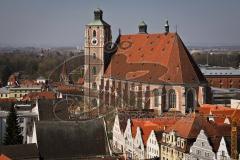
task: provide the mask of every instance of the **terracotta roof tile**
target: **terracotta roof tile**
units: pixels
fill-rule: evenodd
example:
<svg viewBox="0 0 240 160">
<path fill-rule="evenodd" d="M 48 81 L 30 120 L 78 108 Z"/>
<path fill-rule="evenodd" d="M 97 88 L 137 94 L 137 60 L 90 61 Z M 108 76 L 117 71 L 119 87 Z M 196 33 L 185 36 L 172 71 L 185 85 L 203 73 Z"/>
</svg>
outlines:
<svg viewBox="0 0 240 160">
<path fill-rule="evenodd" d="M 146 145 L 147 140 L 152 130 L 157 131 L 162 131 L 166 129 L 166 128 L 171 126 L 174 125 L 177 120 L 177 119 L 168 118 L 166 117 L 161 117 L 163 118 L 158 118 L 140 119 L 132 119 L 132 136 L 134 137 L 136 136 L 137 128 L 138 127 L 140 127 L 142 132 L 143 143 Z"/>
<path fill-rule="evenodd" d="M 145 34 L 123 35 L 120 36 L 119 46 L 116 52 L 113 56 L 111 61 L 105 73 L 104 77 L 112 77 L 118 79 L 137 80 L 137 81 L 157 83 L 161 82 L 170 83 L 203 83 L 201 82 L 207 83 L 205 78 L 191 56 L 187 49 L 184 45 L 177 33 L 169 33 L 167 34 Z M 121 71 L 118 69 L 121 68 Z"/>
<path fill-rule="evenodd" d="M 11 159 L 3 154 L 0 155 L 0 160 L 11 160 Z"/>
<path fill-rule="evenodd" d="M 22 101 L 29 101 L 39 99 L 46 99 L 51 100 L 56 99 L 56 96 L 54 92 L 48 91 L 44 91 L 42 92 L 32 92 L 28 94 L 23 96 Z"/>
<path fill-rule="evenodd" d="M 206 116 L 211 115 L 213 116 L 214 120 L 217 124 L 223 124 L 226 118 L 229 118 L 230 124 L 231 122 L 232 117 L 231 117 L 235 110 L 234 108 L 224 107 L 224 106 L 208 104 L 206 104 L 202 105 L 199 109 L 199 113 Z M 240 109 L 237 109 L 235 113 L 235 117 L 240 117 Z M 240 119 L 238 123 L 240 124 Z"/>
</svg>

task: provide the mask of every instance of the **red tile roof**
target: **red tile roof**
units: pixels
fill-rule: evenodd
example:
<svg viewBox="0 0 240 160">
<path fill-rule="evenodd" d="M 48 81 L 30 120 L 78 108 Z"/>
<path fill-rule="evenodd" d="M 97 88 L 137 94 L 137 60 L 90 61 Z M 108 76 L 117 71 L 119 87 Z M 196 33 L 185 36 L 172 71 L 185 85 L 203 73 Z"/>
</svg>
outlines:
<svg viewBox="0 0 240 160">
<path fill-rule="evenodd" d="M 3 154 L 0 155 L 0 160 L 11 160 L 11 159 Z"/>
<path fill-rule="evenodd" d="M 201 129 L 207 130 L 209 135 L 217 135 L 217 131 L 215 130 L 214 123 L 206 120 L 208 119 L 203 117 L 193 114 L 180 119 L 172 126 L 168 128 L 167 128 L 166 132 L 174 131 L 178 134 L 177 135 L 183 138 L 191 139 L 192 138 L 196 138 L 198 135 Z"/>
<path fill-rule="evenodd" d="M 193 115 L 188 115 L 188 116 L 179 120 L 171 127 L 167 128 L 165 132 L 168 132 L 175 131 L 177 135 L 188 140 L 189 142 L 184 151 L 189 151 L 190 147 L 195 140 L 199 134 L 201 130 L 205 130 L 204 131 L 210 141 L 211 144 L 214 152 L 217 152 L 222 136 L 230 136 L 231 126 L 229 125 L 219 125 L 215 123 L 212 121 L 208 121 L 207 118 L 200 115 L 192 114 Z"/>
<path fill-rule="evenodd" d="M 173 125 L 174 125 L 177 120 L 178 119 L 168 118 L 162 117 L 164 118 L 142 119 L 132 119 L 132 136 L 135 137 L 135 135 L 136 137 L 137 127 L 141 127 L 143 142 L 146 146 L 147 140 L 152 130 L 157 131 L 161 131 L 165 130 L 165 128 L 169 127 Z"/>
<path fill-rule="evenodd" d="M 209 104 L 206 104 L 202 105 L 199 109 L 199 113 L 206 116 L 211 115 L 213 115 L 214 121 L 218 124 L 223 124 L 226 118 L 229 118 L 230 123 L 231 123 L 232 117 L 231 117 L 233 114 L 235 110 L 236 109 L 232 108 L 216 105 Z M 235 116 L 233 116 L 237 118 L 240 117 L 240 110 L 240 109 L 237 109 L 235 113 Z M 239 125 L 240 123 L 240 118 L 239 119 Z"/>
<path fill-rule="evenodd" d="M 62 93 L 65 94 L 82 94 L 82 92 L 81 88 L 80 88 L 76 86 L 61 85 L 57 87 L 57 90 Z"/>
<path fill-rule="evenodd" d="M 104 75 L 106 77 L 112 77 L 117 79 L 130 80 L 135 80 L 144 82 L 159 83 L 163 82 L 168 83 L 176 83 L 180 84 L 187 83 L 207 83 L 205 78 L 191 56 L 189 52 L 178 35 L 177 33 L 169 33 L 167 34 L 145 34 L 123 35 L 119 36 L 119 46 L 116 52 L 113 56 L 109 65 Z"/>
<path fill-rule="evenodd" d="M 48 91 L 44 91 L 42 92 L 32 92 L 28 94 L 23 96 L 22 101 L 29 101 L 39 99 L 45 99 L 52 100 L 56 99 L 56 96 L 54 92 Z"/>
</svg>

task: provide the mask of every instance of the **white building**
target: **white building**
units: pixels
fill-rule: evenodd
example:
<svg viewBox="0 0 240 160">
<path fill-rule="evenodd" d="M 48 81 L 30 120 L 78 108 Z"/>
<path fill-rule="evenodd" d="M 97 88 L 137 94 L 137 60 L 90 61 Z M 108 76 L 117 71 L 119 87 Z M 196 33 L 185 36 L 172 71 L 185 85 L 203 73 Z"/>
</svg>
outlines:
<svg viewBox="0 0 240 160">
<path fill-rule="evenodd" d="M 162 132 L 156 132 L 153 130 L 152 130 L 148 138 L 146 145 L 146 158 L 150 159 L 151 158 L 160 157 L 160 145 L 159 140 L 162 136 Z"/>
<path fill-rule="evenodd" d="M 212 160 L 216 159 L 215 152 L 214 154 L 213 149 L 208 140 L 208 138 L 204 131 L 205 130 L 201 130 L 199 134 L 196 139 L 196 140 L 193 144 L 190 149 L 190 155 L 192 160 L 197 160 L 201 159 L 208 160 Z"/>
<path fill-rule="evenodd" d="M 21 131 L 21 133 L 23 137 L 23 143 L 27 143 L 27 134 L 32 131 L 32 126 L 31 126 L 37 117 L 38 116 L 36 112 L 32 111 L 31 105 L 15 105 L 15 108 L 17 112 L 18 118 L 19 116 L 19 120 Z M 6 120 L 9 113 L 9 111 L 5 110 L 1 110 L 0 113 L 0 143 L 1 145 L 4 141 L 5 134 L 6 130 Z"/>
</svg>

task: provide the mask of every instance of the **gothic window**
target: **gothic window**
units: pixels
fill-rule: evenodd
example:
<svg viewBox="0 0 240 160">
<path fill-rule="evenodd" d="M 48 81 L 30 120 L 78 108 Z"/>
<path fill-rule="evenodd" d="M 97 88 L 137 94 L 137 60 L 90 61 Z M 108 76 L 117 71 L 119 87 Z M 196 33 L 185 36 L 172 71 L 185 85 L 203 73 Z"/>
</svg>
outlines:
<svg viewBox="0 0 240 160">
<path fill-rule="evenodd" d="M 157 107 L 159 106 L 159 93 L 157 89 L 153 91 L 154 93 L 154 106 Z"/>
<path fill-rule="evenodd" d="M 96 69 L 95 65 L 92 69 L 92 74 L 95 75 L 96 75 Z"/>
<path fill-rule="evenodd" d="M 96 53 L 93 53 L 93 59 L 96 59 Z"/>
<path fill-rule="evenodd" d="M 187 97 L 187 103 L 186 112 L 190 112 L 194 110 L 194 95 L 192 90 L 189 90 L 187 93 L 186 99 Z"/>
<path fill-rule="evenodd" d="M 175 90 L 171 89 L 168 94 L 168 96 L 169 108 L 176 108 L 176 95 Z"/>
<path fill-rule="evenodd" d="M 93 30 L 93 37 L 96 37 L 96 32 L 97 31 Z"/>
<path fill-rule="evenodd" d="M 97 100 L 94 98 L 92 101 L 92 105 L 93 107 L 97 107 Z"/>
<path fill-rule="evenodd" d="M 97 89 L 97 85 L 95 81 L 92 85 L 92 87 L 95 91 Z"/>
</svg>

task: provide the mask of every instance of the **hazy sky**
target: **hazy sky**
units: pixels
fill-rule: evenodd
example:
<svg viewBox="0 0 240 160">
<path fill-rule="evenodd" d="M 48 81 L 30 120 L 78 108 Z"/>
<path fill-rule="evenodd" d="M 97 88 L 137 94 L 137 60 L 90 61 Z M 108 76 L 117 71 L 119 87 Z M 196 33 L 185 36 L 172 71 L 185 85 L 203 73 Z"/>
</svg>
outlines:
<svg viewBox="0 0 240 160">
<path fill-rule="evenodd" d="M 148 32 L 163 32 L 163 27 L 166 19 L 168 19 L 170 24 L 170 30 L 174 32 L 177 24 L 177 30 L 183 41 L 188 45 L 240 45 L 240 0 L 118 0 L 30 0 L 0 0 L 0 44 L 4 45 L 21 46 L 35 46 L 39 47 L 50 46 L 83 46 L 85 24 L 93 20 L 93 10 L 99 6 L 104 12 L 104 20 L 112 26 L 114 40 L 118 32 L 118 28 L 121 28 L 122 34 L 135 33 L 138 31 L 138 23 L 143 19 L 148 25 Z"/>
</svg>

